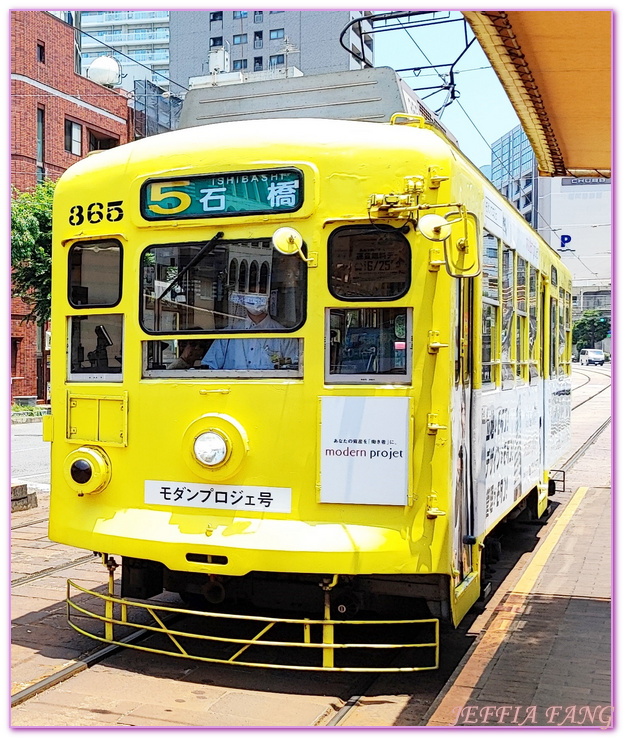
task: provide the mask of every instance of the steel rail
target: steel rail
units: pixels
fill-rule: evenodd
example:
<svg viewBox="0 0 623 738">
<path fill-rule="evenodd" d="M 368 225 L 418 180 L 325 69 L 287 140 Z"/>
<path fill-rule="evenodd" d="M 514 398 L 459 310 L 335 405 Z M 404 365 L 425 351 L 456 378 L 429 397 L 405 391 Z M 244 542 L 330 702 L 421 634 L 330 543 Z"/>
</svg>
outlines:
<svg viewBox="0 0 623 738">
<path fill-rule="evenodd" d="M 94 558 L 95 554 L 91 554 L 87 556 L 80 557 L 72 561 L 61 564 L 21 578 L 11 581 L 11 588 L 20 586 L 45 577 L 50 576 L 55 573 L 89 561 Z"/>
<path fill-rule="evenodd" d="M 49 518 L 46 515 L 46 517 L 38 519 L 29 522 L 21 523 L 10 527 L 11 531 L 30 526 L 39 524 L 43 522 L 47 522 Z"/>
<path fill-rule="evenodd" d="M 125 646 L 147 635 L 147 631 L 136 631 L 121 639 L 118 644 L 110 644 L 89 654 L 84 655 L 68 666 L 16 693 L 11 696 L 11 708 L 18 705 L 70 678 L 119 651 Z"/>
</svg>

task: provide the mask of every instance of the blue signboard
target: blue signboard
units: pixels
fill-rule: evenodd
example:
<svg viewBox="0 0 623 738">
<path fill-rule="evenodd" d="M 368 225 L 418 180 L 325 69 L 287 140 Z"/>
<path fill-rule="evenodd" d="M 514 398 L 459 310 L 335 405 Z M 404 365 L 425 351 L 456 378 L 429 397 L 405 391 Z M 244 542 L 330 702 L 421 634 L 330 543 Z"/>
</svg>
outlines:
<svg viewBox="0 0 623 738">
<path fill-rule="evenodd" d="M 211 174 L 164 180 L 152 180 L 144 184 L 141 191 L 141 215 L 149 220 L 205 218 L 257 214 L 294 212 L 301 207 L 303 200 L 303 177 L 301 171 L 294 169 L 282 169 Z"/>
</svg>

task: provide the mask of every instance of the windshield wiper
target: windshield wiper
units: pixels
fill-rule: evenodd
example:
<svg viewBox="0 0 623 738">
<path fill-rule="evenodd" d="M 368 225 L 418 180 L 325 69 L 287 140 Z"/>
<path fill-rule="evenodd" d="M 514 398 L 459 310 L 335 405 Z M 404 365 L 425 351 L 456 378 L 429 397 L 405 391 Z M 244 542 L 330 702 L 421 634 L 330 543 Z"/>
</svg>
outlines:
<svg viewBox="0 0 623 738">
<path fill-rule="evenodd" d="M 183 269 L 179 272 L 175 278 L 161 294 L 156 298 L 156 302 L 160 302 L 165 297 L 190 269 L 194 266 L 210 251 L 215 247 L 217 242 L 224 234 L 223 232 L 219 231 L 207 242 Z"/>
</svg>

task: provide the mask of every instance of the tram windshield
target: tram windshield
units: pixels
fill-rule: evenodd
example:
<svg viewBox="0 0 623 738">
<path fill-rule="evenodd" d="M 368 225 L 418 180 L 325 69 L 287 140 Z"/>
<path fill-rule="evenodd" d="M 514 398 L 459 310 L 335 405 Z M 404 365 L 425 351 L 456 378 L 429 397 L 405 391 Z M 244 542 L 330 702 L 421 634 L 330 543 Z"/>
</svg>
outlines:
<svg viewBox="0 0 623 738">
<path fill-rule="evenodd" d="M 267 238 L 240 241 L 216 241 L 204 251 L 207 242 L 157 245 L 145 250 L 142 259 L 141 321 L 143 329 L 150 333 L 238 332 L 245 331 L 279 332 L 295 330 L 303 324 L 305 314 L 306 272 L 304 261 L 278 253 Z"/>
<path fill-rule="evenodd" d="M 142 278 L 141 322 L 145 332 L 158 334 L 188 334 L 178 339 L 145 341 L 144 376 L 163 376 L 161 372 L 188 370 L 212 371 L 224 375 L 244 373 L 254 376 L 300 375 L 302 346 L 300 339 L 272 336 L 258 338 L 224 337 L 215 339 L 213 334 L 247 333 L 282 334 L 298 329 L 304 323 L 307 273 L 305 261 L 277 252 L 267 238 L 238 241 L 221 241 L 216 237 L 207 242 L 157 245 L 149 248 L 143 253 L 141 270 Z"/>
</svg>

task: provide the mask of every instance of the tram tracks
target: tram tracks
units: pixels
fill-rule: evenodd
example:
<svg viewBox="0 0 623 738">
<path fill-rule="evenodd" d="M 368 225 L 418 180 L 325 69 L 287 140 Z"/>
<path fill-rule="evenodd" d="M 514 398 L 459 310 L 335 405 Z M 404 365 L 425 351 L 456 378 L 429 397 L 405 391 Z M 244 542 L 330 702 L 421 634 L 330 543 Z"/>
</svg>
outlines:
<svg viewBox="0 0 623 738">
<path fill-rule="evenodd" d="M 56 573 L 93 560 L 95 554 L 93 553 L 86 556 L 79 557 L 68 562 L 44 569 L 40 571 L 11 581 L 11 588 L 15 588 L 52 575 Z"/>
<path fill-rule="evenodd" d="M 573 467 L 589 450 L 599 437 L 611 424 L 612 419 L 610 414 L 603 423 L 595 430 L 591 434 L 568 458 L 561 466 L 560 470 L 566 473 L 570 471 Z M 332 719 L 327 723 L 327 727 L 338 727 L 344 724 L 349 714 L 358 707 L 368 691 L 371 690 L 378 678 L 373 676 L 367 683 L 365 687 L 361 689 L 361 694 L 351 696 L 344 704 Z M 602 393 L 611 388 L 611 381 L 588 398 L 584 399 L 572 408 L 572 411 L 589 401 L 594 399 Z M 588 377 L 588 381 L 579 386 L 583 386 L 591 382 L 591 377 Z M 500 596 L 504 597 L 506 593 L 502 592 Z"/>
<path fill-rule="evenodd" d="M 50 675 L 31 684 L 11 696 L 11 707 L 21 705 L 43 692 L 68 680 L 89 668 L 106 660 L 123 649 L 123 646 L 109 644 L 79 656 L 70 664 Z M 332 712 L 328 709 L 315 724 L 330 727 L 344 726 L 365 699 L 374 689 L 381 679 L 376 675 L 371 675 L 364 678 L 360 676 L 352 685 L 352 694 L 347 698 L 340 699 L 341 707 L 334 706 L 335 711 L 327 722 L 324 721 Z M 600 425 L 563 464 L 562 468 L 567 472 L 585 455 L 596 440 L 612 423 L 609 415 Z M 79 558 L 16 580 L 12 583 L 12 587 L 18 587 L 38 579 L 42 579 L 55 573 L 91 560 L 93 554 Z M 138 630 L 119 641 L 125 645 L 150 635 L 148 630 Z M 585 404 L 589 400 L 597 397 L 611 386 L 609 382 L 590 397 L 578 403 L 572 410 Z M 16 527 L 23 527 L 44 521 L 39 519 Z M 378 692 L 383 692 L 379 687 Z"/>
<path fill-rule="evenodd" d="M 571 407 L 572 411 L 589 402 L 594 399 L 602 393 L 611 388 L 611 380 L 610 375 L 603 372 L 597 372 L 598 376 L 607 378 L 608 382 L 602 386 L 595 392 Z M 594 374 L 582 372 L 576 372 L 586 378 L 586 381 L 572 389 L 572 393 L 593 383 Z"/>
</svg>

